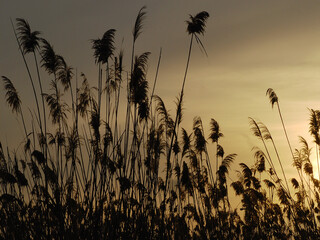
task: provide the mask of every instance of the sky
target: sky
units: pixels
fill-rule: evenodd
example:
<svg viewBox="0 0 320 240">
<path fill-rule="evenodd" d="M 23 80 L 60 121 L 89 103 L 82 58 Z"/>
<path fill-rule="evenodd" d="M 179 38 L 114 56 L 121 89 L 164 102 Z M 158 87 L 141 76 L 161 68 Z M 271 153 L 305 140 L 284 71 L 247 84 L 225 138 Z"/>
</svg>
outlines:
<svg viewBox="0 0 320 240">
<path fill-rule="evenodd" d="M 90 39 L 100 38 L 107 29 L 116 28 L 116 51 L 123 47 L 128 69 L 131 50 L 132 30 L 137 13 L 142 6 L 147 6 L 147 16 L 142 33 L 137 42 L 136 53 L 151 52 L 148 75 L 152 86 L 160 47 L 162 50 L 162 58 L 156 92 L 165 102 L 173 115 L 174 109 L 174 102 L 180 91 L 186 63 L 190 37 L 187 33 L 185 20 L 201 11 L 206 11 L 211 15 L 208 20 L 205 34 L 201 39 L 206 49 L 208 57 L 195 44 L 193 48 L 185 90 L 183 127 L 191 131 L 193 117 L 200 116 L 208 134 L 210 118 L 214 118 L 218 121 L 225 137 L 221 141 L 226 153 L 237 153 L 238 157 L 233 165 L 236 170 L 239 162 L 245 162 L 250 166 L 253 162 L 253 146 L 262 147 L 261 143 L 251 134 L 248 116 L 266 124 L 275 140 L 289 177 L 295 177 L 295 172 L 278 114 L 276 109 L 272 109 L 265 94 L 268 88 L 273 88 L 278 96 L 284 119 L 293 148 L 299 148 L 298 136 L 304 136 L 312 147 L 315 147 L 308 132 L 309 109 L 319 109 L 320 89 L 320 2 L 312 0 L 240 0 L 174 0 L 96 0 L 16 1 L 0 0 L 0 74 L 8 77 L 14 82 L 26 109 L 34 104 L 31 87 L 11 28 L 10 18 L 26 18 L 32 29 L 41 31 L 43 37 L 50 41 L 57 53 L 63 55 L 67 62 L 79 72 L 84 72 L 92 83 L 97 79 L 97 67 L 94 62 Z M 23 133 L 17 117 L 10 112 L 4 100 L 4 91 L 0 91 L 0 142 L 12 145 L 19 137 L 23 138 Z"/>
</svg>

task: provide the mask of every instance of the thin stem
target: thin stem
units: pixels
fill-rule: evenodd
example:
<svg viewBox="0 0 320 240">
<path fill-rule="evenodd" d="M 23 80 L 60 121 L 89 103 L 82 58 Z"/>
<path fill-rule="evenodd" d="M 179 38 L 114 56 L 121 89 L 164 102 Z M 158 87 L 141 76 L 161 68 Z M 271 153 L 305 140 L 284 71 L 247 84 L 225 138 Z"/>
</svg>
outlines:
<svg viewBox="0 0 320 240">
<path fill-rule="evenodd" d="M 17 43 L 19 47 L 20 52 L 24 62 L 25 66 L 27 70 L 28 74 L 32 87 L 36 103 L 38 113 L 40 129 L 42 134 L 43 134 L 42 125 L 40 114 L 39 105 L 37 96 L 33 80 L 29 67 L 25 58 L 25 56 L 21 47 L 21 45 L 18 38 L 17 34 L 15 30 L 14 25 L 12 21 L 12 19 L 10 19 L 14 33 Z"/>
<path fill-rule="evenodd" d="M 167 161 L 167 166 L 169 166 L 170 159 L 171 155 L 171 152 L 175 138 L 176 134 L 175 135 L 176 131 L 177 125 L 180 120 L 178 119 L 180 115 L 180 111 L 179 113 L 180 107 L 178 106 L 176 117 L 174 124 L 173 134 L 171 138 L 171 141 L 170 146 L 168 150 Z M 187 75 L 189 65 L 191 54 L 193 39 L 193 35 L 192 33 L 191 37 L 189 49 L 187 61 L 184 77 L 181 91 L 179 105 L 182 103 L 183 96 L 185 83 Z M 165 190 L 165 197 L 166 195 L 167 185 L 168 179 L 169 169 L 167 169 L 166 177 Z"/>
</svg>

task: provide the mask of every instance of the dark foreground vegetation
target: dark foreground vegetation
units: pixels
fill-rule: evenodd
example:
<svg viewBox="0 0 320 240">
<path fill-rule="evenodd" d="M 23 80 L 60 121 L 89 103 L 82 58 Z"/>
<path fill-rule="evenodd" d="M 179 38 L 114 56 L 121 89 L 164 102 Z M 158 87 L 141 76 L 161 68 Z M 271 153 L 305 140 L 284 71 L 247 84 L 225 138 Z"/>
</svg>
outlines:
<svg viewBox="0 0 320 240">
<path fill-rule="evenodd" d="M 146 12 L 144 7 L 139 12 L 133 30 L 131 69 L 123 69 L 123 51 L 115 48 L 114 37 L 117 30 L 111 29 L 105 32 L 101 39 L 92 40 L 92 47 L 98 70 L 98 80 L 91 86 L 83 73 L 79 86 L 74 72 L 61 55 L 56 54 L 51 44 L 37 31 L 32 31 L 27 21 L 23 19 L 16 19 L 13 28 L 33 92 L 35 106 L 25 118 L 26 111 L 10 78 L 2 76 L 6 100 L 13 113 L 20 117 L 25 135 L 20 148 L 7 148 L 0 145 L 0 239 L 7 239 L 309 239 L 319 239 L 319 194 L 320 190 L 319 181 L 314 178 L 310 155 L 311 151 L 306 141 L 301 137 L 301 149 L 293 150 L 287 137 L 298 179 L 287 179 L 272 137 L 265 125 L 250 118 L 253 133 L 263 142 L 264 149 L 254 149 L 255 165 L 251 167 L 241 162 L 237 180 L 231 183 L 228 176 L 231 165 L 235 159 L 235 154 L 225 154 L 219 140 L 223 136 L 217 122 L 212 118 L 210 125 L 210 133 L 205 133 L 200 117 L 194 119 L 192 133 L 180 127 L 182 116 L 182 106 L 191 50 L 194 44 L 198 44 L 205 54 L 205 49 L 200 39 L 209 15 L 206 11 L 190 17 L 187 22 L 187 33 L 191 36 L 185 73 L 180 94 L 177 98 L 174 117 L 170 115 L 162 99 L 154 94 L 161 57 L 160 51 L 153 87 L 149 86 L 146 73 L 150 52 L 135 53 L 135 44 L 141 32 Z M 310 110 L 310 132 L 314 138 L 318 150 L 320 142 L 319 130 L 320 122 L 320 111 Z M 232 190 L 242 200 L 239 209 L 232 208 L 229 197 Z M 277 106 L 282 121 L 278 98 L 273 90 L 269 89 L 267 94 L 273 107 Z M 51 89 L 43 89 L 43 82 L 51 80 Z M 126 105 L 126 109 L 119 120 L 120 105 Z M 208 154 L 208 143 L 213 145 L 214 153 Z M 279 172 L 275 167 L 275 163 L 281 167 Z M 44 69 L 48 75 L 41 74 Z"/>
</svg>

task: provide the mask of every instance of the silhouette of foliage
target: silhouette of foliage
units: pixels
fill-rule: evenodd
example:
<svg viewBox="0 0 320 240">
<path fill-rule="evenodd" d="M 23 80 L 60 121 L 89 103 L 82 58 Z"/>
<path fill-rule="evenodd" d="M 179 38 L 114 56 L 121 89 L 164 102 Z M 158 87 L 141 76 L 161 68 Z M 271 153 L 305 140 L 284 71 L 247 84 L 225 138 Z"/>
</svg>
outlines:
<svg viewBox="0 0 320 240">
<path fill-rule="evenodd" d="M 171 114 L 162 98 L 154 95 L 155 82 L 150 94 L 148 75 L 149 52 L 134 53 L 134 45 L 142 31 L 146 10 L 144 6 L 138 13 L 133 30 L 132 62 L 129 70 L 125 68 L 123 50 L 117 51 L 115 40 L 115 29 L 107 30 L 101 39 L 92 40 L 93 54 L 99 69 L 98 87 L 91 87 L 91 82 L 81 73 L 82 82 L 78 86 L 77 73 L 62 56 L 55 53 L 51 44 L 39 36 L 40 31 L 33 31 L 26 20 L 18 18 L 15 35 L 33 87 L 38 115 L 34 115 L 34 109 L 30 106 L 31 123 L 27 128 L 22 111 L 23 104 L 12 81 L 2 75 L 6 101 L 14 113 L 20 114 L 25 133 L 23 140 L 13 151 L 7 147 L 7 151 L 0 145 L 0 239 L 320 239 L 320 182 L 311 160 L 312 150 L 305 139 L 300 137 L 300 147 L 292 151 L 279 106 L 279 100 L 273 89 L 269 88 L 267 92 L 272 108 L 276 103 L 292 156 L 292 166 L 297 170 L 298 176 L 287 181 L 285 173 L 290 166 L 284 168 L 271 132 L 263 123 L 249 117 L 249 126 L 264 148 L 253 147 L 253 163 L 240 161 L 236 180 L 231 180 L 229 173 L 234 170 L 234 162 L 239 159 L 236 154 L 229 154 L 220 140 L 224 135 L 218 122 L 212 118 L 207 130 L 200 117 L 195 117 L 191 130 L 182 127 L 184 87 L 188 70 L 193 38 L 205 50 L 198 36 L 205 34 L 205 27 L 209 14 L 203 11 L 187 19 L 187 31 L 191 38 L 186 68 L 181 91 L 176 101 L 175 118 Z M 51 79 L 50 92 L 44 93 L 41 86 L 42 81 L 38 73 L 40 93 L 36 92 L 31 71 L 25 57 L 26 53 L 33 53 L 37 65 L 37 56 L 41 56 L 41 66 L 47 73 L 45 77 Z M 310 132 L 316 145 L 316 154 L 319 158 L 319 110 L 310 110 Z M 127 105 L 124 126 L 121 126 L 120 102 Z M 37 98 L 39 94 L 43 100 L 43 110 L 38 107 Z M 282 176 L 275 166 L 274 156 L 281 167 Z M 65 96 L 69 91 L 71 98 L 70 104 Z M 235 209 L 233 201 L 239 201 Z M 51 123 L 45 124 L 50 117 Z M 49 116 L 44 110 L 49 109 Z M 160 63 L 160 54 L 157 71 Z"/>
<path fill-rule="evenodd" d="M 12 112 L 19 112 L 20 110 L 21 105 L 21 101 L 20 99 L 17 91 L 10 79 L 4 76 L 2 76 L 2 77 L 4 84 L 4 88 L 6 92 L 6 100 L 8 104 L 12 109 Z"/>
<path fill-rule="evenodd" d="M 31 31 L 31 28 L 29 24 L 26 20 L 21 18 L 18 18 L 16 19 L 17 23 L 17 31 L 18 29 L 20 43 L 22 47 L 24 54 L 35 52 L 40 47 L 39 45 L 40 39 L 39 35 L 42 33 L 38 31 Z"/>
</svg>

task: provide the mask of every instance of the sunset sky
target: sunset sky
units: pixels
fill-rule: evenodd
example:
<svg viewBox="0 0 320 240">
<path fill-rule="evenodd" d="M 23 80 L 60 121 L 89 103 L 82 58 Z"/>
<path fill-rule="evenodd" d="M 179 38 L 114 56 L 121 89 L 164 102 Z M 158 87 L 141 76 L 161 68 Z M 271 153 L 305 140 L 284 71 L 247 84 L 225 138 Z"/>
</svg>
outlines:
<svg viewBox="0 0 320 240">
<path fill-rule="evenodd" d="M 97 67 L 94 62 L 90 39 L 100 38 L 107 29 L 116 28 L 116 43 L 117 51 L 123 46 L 125 57 L 125 65 L 129 70 L 132 38 L 131 33 L 137 13 L 142 6 L 147 5 L 147 16 L 142 34 L 137 41 L 136 53 L 151 52 L 148 75 L 152 87 L 160 46 L 163 52 L 156 92 L 174 113 L 174 102 L 180 91 L 186 63 L 190 37 L 186 32 L 186 24 L 189 14 L 193 15 L 204 10 L 210 14 L 205 35 L 201 38 L 208 54 L 207 58 L 196 44 L 193 48 L 185 92 L 183 128 L 191 130 L 193 116 L 200 116 L 209 134 L 209 124 L 211 117 L 218 121 L 225 136 L 221 143 L 227 153 L 238 153 L 236 166 L 243 161 L 250 166 L 253 162 L 252 147 L 262 145 L 252 134 L 248 122 L 249 116 L 267 125 L 275 140 L 290 178 L 295 172 L 277 111 L 271 107 L 265 93 L 268 88 L 273 88 L 278 95 L 289 137 L 294 148 L 299 148 L 298 136 L 304 136 L 313 148 L 314 146 L 308 132 L 309 109 L 319 109 L 320 99 L 320 1 L 302 0 L 210 0 L 206 1 L 182 0 L 141 0 L 87 1 L 83 0 L 31 1 L 8 1 L 2 0 L 0 6 L 0 74 L 9 77 L 14 83 L 20 94 L 25 114 L 28 114 L 28 107 L 35 105 L 32 90 L 17 45 L 11 26 L 10 18 L 25 18 L 31 26 L 32 30 L 40 30 L 42 34 L 54 47 L 55 51 L 63 56 L 70 65 L 77 69 L 78 73 L 84 72 L 92 84 L 96 84 L 97 74 Z M 0 141 L 12 149 L 16 141 L 20 142 L 23 138 L 22 128 L 5 103 L 3 89 L 0 93 Z M 45 79 L 50 79 L 46 74 L 42 73 Z"/>
</svg>

